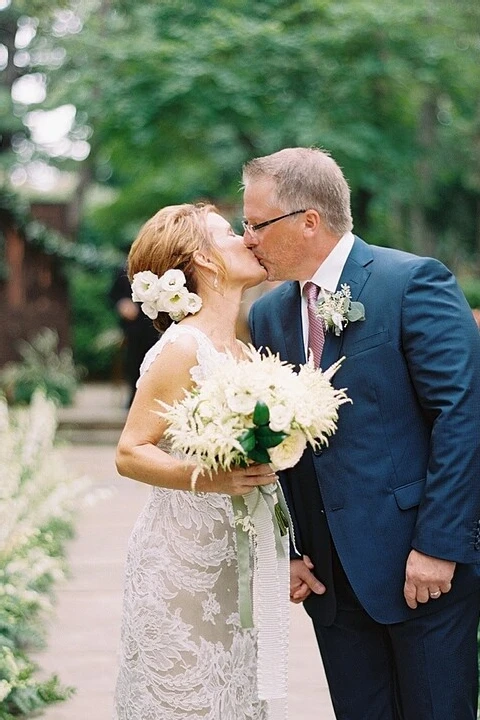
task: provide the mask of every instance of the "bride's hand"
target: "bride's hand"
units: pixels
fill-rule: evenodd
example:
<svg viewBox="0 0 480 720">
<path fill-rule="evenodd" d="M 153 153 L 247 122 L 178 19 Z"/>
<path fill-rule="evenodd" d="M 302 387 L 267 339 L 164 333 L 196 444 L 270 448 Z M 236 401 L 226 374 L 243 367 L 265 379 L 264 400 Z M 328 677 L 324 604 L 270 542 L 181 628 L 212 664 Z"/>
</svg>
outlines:
<svg viewBox="0 0 480 720">
<path fill-rule="evenodd" d="M 278 477 L 269 464 L 254 464 L 244 468 L 240 468 L 230 471 L 219 471 L 211 476 L 207 474 L 199 476 L 196 483 L 196 491 L 201 492 L 213 492 L 224 493 L 232 495 L 243 495 L 248 493 L 257 486 L 264 485 L 277 482 Z"/>
</svg>

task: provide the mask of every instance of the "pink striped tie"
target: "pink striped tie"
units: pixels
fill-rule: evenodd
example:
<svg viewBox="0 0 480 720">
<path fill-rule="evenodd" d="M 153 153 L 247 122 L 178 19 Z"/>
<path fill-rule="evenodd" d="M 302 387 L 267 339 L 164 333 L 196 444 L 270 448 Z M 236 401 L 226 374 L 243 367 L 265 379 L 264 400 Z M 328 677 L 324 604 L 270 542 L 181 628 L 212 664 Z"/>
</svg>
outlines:
<svg viewBox="0 0 480 720">
<path fill-rule="evenodd" d="M 308 347 L 312 350 L 314 359 L 315 367 L 319 367 L 325 340 L 325 328 L 323 320 L 315 313 L 315 308 L 318 296 L 319 290 L 318 286 L 312 282 L 307 282 L 304 287 L 304 290 L 307 301 L 308 322 L 309 326 L 308 333 Z"/>
</svg>

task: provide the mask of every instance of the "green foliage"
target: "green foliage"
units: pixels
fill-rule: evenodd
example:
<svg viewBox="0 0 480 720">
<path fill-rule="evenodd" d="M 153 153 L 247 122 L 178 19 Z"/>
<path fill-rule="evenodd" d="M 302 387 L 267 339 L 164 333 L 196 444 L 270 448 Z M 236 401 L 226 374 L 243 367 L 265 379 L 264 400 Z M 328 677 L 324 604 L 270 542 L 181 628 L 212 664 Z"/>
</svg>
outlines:
<svg viewBox="0 0 480 720">
<path fill-rule="evenodd" d="M 40 223 L 32 220 L 25 226 L 24 231 L 28 242 L 44 251 L 46 254 L 53 255 L 65 261 L 72 261 L 76 264 L 94 272 L 112 270 L 118 266 L 121 257 L 118 251 L 109 247 L 97 247 L 91 244 L 74 243 L 65 239 L 62 235 L 47 228 Z"/>
<path fill-rule="evenodd" d="M 469 278 L 471 279 L 461 281 L 461 285 L 462 289 L 471 308 L 480 308 L 480 280 Z"/>
<path fill-rule="evenodd" d="M 119 349 L 119 334 L 111 331 L 117 330 L 118 322 L 116 315 L 108 299 L 108 294 L 112 280 L 111 274 L 105 273 L 97 273 L 93 275 L 77 267 L 70 272 L 69 279 L 72 314 L 74 319 L 73 332 L 73 353 L 76 364 L 86 369 L 89 377 L 98 379 L 109 377 L 112 365 Z"/>
<path fill-rule="evenodd" d="M 212 199 L 233 216 L 241 214 L 240 170 L 244 161 L 292 145 L 316 145 L 328 148 L 343 168 L 352 190 L 355 230 L 368 241 L 441 258 L 454 270 L 480 271 L 480 101 L 480 3 L 471 1 L 431 0 L 379 2 L 375 0 L 304 0 L 295 3 L 284 0 L 171 0 L 161 3 L 86 0 L 73 6 L 82 31 L 48 32 L 58 2 L 45 6 L 18 0 L 15 8 L 40 17 L 39 31 L 28 49 L 31 61 L 27 69 L 46 73 L 49 85 L 45 109 L 71 102 L 77 109 L 77 124 L 72 133 L 88 139 L 92 150 L 82 169 L 82 175 L 109 189 L 108 199 L 87 206 L 80 234 L 98 238 L 86 248 L 45 240 L 37 233 L 41 247 L 90 270 L 112 268 L 105 244 L 119 248 L 131 242 L 142 222 L 162 205 L 200 199 Z M 81 298 L 88 281 L 74 280 L 76 357 L 95 373 L 105 374 L 116 350 L 96 351 L 94 342 L 115 325 L 95 287 Z M 63 49 L 66 59 L 54 65 L 51 58 Z"/>
<path fill-rule="evenodd" d="M 5 188 L 0 188 L 0 219 L 2 215 L 20 231 L 28 243 L 49 255 L 53 255 L 63 261 L 74 265 L 83 267 L 90 271 L 99 272 L 108 272 L 114 270 L 122 262 L 123 256 L 119 251 L 111 247 L 100 247 L 93 242 L 74 243 L 68 240 L 59 233 L 47 227 L 31 218 L 29 203 L 19 195 Z M 0 274 L 2 270 L 1 264 L 4 260 L 0 259 Z"/>
<path fill-rule="evenodd" d="M 49 328 L 42 328 L 30 342 L 23 340 L 18 343 L 18 350 L 22 358 L 20 361 L 7 363 L 0 373 L 0 387 L 9 401 L 15 404 L 28 404 L 36 390 L 41 389 L 45 391 L 46 396 L 62 405 L 70 405 L 77 387 L 80 373 L 74 364 L 71 350 L 67 348 L 58 349 L 58 335 L 56 331 Z"/>
<path fill-rule="evenodd" d="M 90 218 L 112 242 L 131 239 L 139 223 L 163 204 L 205 197 L 240 205 L 239 181 L 241 164 L 248 158 L 290 145 L 320 145 L 328 148 L 344 168 L 352 188 L 357 231 L 373 242 L 399 246 L 423 253 L 452 254 L 450 248 L 465 244 L 470 255 L 475 249 L 478 235 L 476 205 L 480 191 L 479 157 L 480 95 L 480 5 L 471 3 L 452 4 L 451 0 L 383 3 L 369 0 L 285 2 L 281 0 L 149 3 L 145 1 L 114 4 L 84 17 L 84 32 L 64 38 L 67 61 L 50 80 L 50 103 L 72 101 L 93 129 L 90 168 L 118 191 L 114 203 L 91 212 Z M 460 233 L 457 216 L 449 210 L 461 206 L 462 225 Z"/>
<path fill-rule="evenodd" d="M 29 716 L 33 713 L 41 710 L 50 704 L 66 700 L 72 695 L 72 688 L 65 688 L 61 686 L 57 677 L 53 676 L 42 682 L 35 681 L 33 677 L 36 667 L 19 651 L 13 651 L 7 647 L 0 647 L 0 698 L 3 694 L 8 693 L 0 702 L 0 720 L 12 720 L 16 718 Z"/>
</svg>

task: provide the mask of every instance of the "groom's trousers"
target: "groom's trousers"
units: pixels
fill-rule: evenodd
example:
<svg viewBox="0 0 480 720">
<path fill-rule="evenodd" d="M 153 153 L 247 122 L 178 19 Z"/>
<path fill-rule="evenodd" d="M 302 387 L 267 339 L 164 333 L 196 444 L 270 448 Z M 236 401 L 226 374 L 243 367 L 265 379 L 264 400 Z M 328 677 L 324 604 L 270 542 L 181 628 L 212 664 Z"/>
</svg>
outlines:
<svg viewBox="0 0 480 720">
<path fill-rule="evenodd" d="M 368 615 L 358 601 L 341 566 L 333 547 L 333 574 L 337 608 L 333 625 L 325 626 L 313 621 L 337 720 L 475 720 L 477 716 L 478 670 L 476 633 L 480 611 L 480 593 L 476 592 L 431 614 L 390 625 L 379 624 Z"/>
</svg>

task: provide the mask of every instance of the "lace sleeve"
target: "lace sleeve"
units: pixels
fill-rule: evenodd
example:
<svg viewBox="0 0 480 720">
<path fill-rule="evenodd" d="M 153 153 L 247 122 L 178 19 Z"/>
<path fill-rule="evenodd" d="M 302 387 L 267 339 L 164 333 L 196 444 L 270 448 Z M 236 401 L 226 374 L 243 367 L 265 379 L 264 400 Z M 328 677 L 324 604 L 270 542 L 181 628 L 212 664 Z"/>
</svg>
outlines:
<svg viewBox="0 0 480 720">
<path fill-rule="evenodd" d="M 137 388 L 143 376 L 150 368 L 153 363 L 160 354 L 167 343 L 176 341 L 180 336 L 188 334 L 194 336 L 197 341 L 197 365 L 190 369 L 190 373 L 193 380 L 197 383 L 201 381 L 218 363 L 223 354 L 218 352 L 205 334 L 198 329 L 192 326 L 180 326 L 172 323 L 161 337 L 147 352 L 140 367 L 140 375 L 137 381 Z"/>
</svg>

